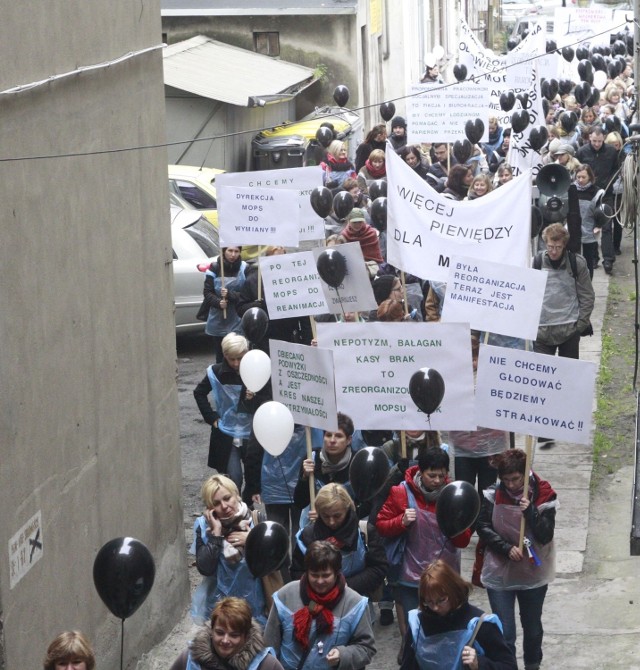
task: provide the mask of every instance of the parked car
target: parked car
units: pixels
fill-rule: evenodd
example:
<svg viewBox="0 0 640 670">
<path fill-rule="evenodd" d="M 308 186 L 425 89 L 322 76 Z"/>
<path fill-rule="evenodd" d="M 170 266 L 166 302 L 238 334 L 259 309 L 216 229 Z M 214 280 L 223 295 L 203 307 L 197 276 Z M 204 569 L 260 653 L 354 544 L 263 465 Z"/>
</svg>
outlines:
<svg viewBox="0 0 640 670">
<path fill-rule="evenodd" d="M 193 207 L 201 212 L 214 226 L 218 227 L 217 198 L 215 184 L 215 177 L 225 171 L 219 169 L 193 166 L 177 165 L 168 165 L 168 171 L 170 192 L 175 193 L 186 201 Z"/>
<path fill-rule="evenodd" d="M 219 253 L 219 241 L 217 229 L 196 210 L 182 208 L 172 204 L 170 208 L 171 216 L 171 231 L 173 255 L 174 295 L 176 334 L 204 331 L 204 322 L 197 319 L 196 315 L 203 300 L 204 272 L 210 263 Z"/>
<path fill-rule="evenodd" d="M 535 0 L 502 0 L 500 18 L 503 27 L 513 25 L 520 17 L 540 14 L 542 10 L 541 5 Z"/>
</svg>

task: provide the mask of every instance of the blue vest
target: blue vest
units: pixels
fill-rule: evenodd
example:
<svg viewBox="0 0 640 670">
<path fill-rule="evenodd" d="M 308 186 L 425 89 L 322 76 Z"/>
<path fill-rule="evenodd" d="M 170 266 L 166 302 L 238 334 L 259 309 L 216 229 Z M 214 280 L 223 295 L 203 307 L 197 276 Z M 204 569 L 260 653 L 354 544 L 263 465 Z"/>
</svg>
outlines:
<svg viewBox="0 0 640 670">
<path fill-rule="evenodd" d="M 337 646 L 346 646 L 353 635 L 362 617 L 367 609 L 368 601 L 367 597 L 361 597 L 354 607 L 346 613 L 342 612 L 340 602 L 333 610 L 334 616 L 333 633 L 317 635 L 315 620 L 311 623 L 311 629 L 309 634 L 310 650 L 303 664 L 304 670 L 327 670 L 326 654 L 333 648 Z M 277 610 L 282 630 L 282 639 L 280 649 L 280 661 L 285 670 L 296 670 L 304 653 L 302 648 L 293 638 L 293 616 L 294 612 L 284 605 L 276 592 L 273 597 L 274 605 Z M 322 654 L 318 648 L 318 642 L 322 642 Z"/>
<path fill-rule="evenodd" d="M 417 664 L 421 670 L 431 670 L 435 668 L 442 670 L 460 670 L 462 651 L 472 637 L 478 618 L 474 617 L 468 623 L 466 629 L 454 630 L 444 633 L 427 636 L 420 625 L 419 616 L 419 610 L 415 609 L 408 612 L 408 621 L 413 637 L 413 646 Z M 485 615 L 484 621 L 496 624 L 502 632 L 501 622 L 495 614 Z M 476 640 L 473 645 L 479 656 L 484 656 L 485 652 Z"/>
<path fill-rule="evenodd" d="M 213 336 L 223 336 L 231 332 L 242 333 L 241 320 L 234 306 L 228 303 L 226 310 L 226 320 L 224 317 L 224 310 L 216 308 L 210 308 L 205 330 L 207 334 Z M 225 288 L 237 291 L 241 288 L 245 281 L 246 262 L 242 261 L 238 273 L 235 277 L 225 277 Z M 220 294 L 222 286 L 222 279 L 215 274 L 210 269 L 206 271 L 205 275 L 213 278 L 214 287 L 217 294 Z"/>
<path fill-rule="evenodd" d="M 237 411 L 237 406 L 240 399 L 242 385 L 222 384 L 213 371 L 213 366 L 207 367 L 207 373 L 212 389 L 212 394 L 216 410 L 219 416 L 218 423 L 219 430 L 230 436 L 243 439 L 247 439 L 251 435 L 252 419 L 252 415 Z"/>
<path fill-rule="evenodd" d="M 229 562 L 220 554 L 216 575 L 205 577 L 195 591 L 192 599 L 191 614 L 196 622 L 207 621 L 216 602 L 225 596 L 234 596 L 247 600 L 251 607 L 253 616 L 263 627 L 266 623 L 265 609 L 266 603 L 261 580 L 253 577 L 244 558 L 240 561 L 235 563 Z M 207 523 L 203 514 L 194 522 L 194 540 L 191 546 L 190 552 L 195 555 L 196 551 L 195 540 L 197 527 L 200 527 L 202 539 L 207 544 Z"/>
<path fill-rule="evenodd" d="M 247 670 L 256 670 L 268 654 L 275 656 L 275 650 L 271 647 L 266 647 L 255 655 L 248 667 Z M 192 658 L 191 653 L 189 653 L 185 670 L 201 670 L 201 666 Z"/>
<path fill-rule="evenodd" d="M 350 552 L 341 551 L 342 557 L 342 568 L 341 570 L 345 577 L 349 577 L 359 573 L 365 568 L 366 546 L 362 534 L 358 529 L 358 537 L 356 549 Z M 303 529 L 301 528 L 296 535 L 297 544 L 304 556 L 307 552 L 307 548 L 302 539 L 302 535 Z"/>
</svg>

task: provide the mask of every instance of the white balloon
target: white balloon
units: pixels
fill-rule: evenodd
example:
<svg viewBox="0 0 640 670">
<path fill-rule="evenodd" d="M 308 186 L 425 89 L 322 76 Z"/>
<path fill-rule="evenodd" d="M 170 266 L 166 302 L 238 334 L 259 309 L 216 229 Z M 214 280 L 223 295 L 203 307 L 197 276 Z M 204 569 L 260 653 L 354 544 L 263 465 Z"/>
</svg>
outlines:
<svg viewBox="0 0 640 670">
<path fill-rule="evenodd" d="M 283 404 L 276 401 L 269 401 L 260 406 L 254 415 L 253 424 L 253 429 L 256 437 L 261 446 L 271 455 L 278 456 L 284 452 L 294 434 L 294 419 L 289 409 Z"/>
<path fill-rule="evenodd" d="M 445 53 L 444 48 L 440 45 L 436 45 L 433 49 L 433 54 L 438 61 L 442 59 L 444 57 Z"/>
<path fill-rule="evenodd" d="M 271 362 L 269 357 L 264 351 L 257 349 L 253 349 L 246 353 L 241 360 L 240 365 L 240 375 L 243 382 L 247 389 L 255 393 L 261 390 L 267 383 L 271 375 Z"/>
<path fill-rule="evenodd" d="M 607 81 L 607 75 L 604 71 L 598 70 L 593 72 L 593 82 L 594 86 L 600 90 L 602 90 L 605 88 Z"/>
</svg>

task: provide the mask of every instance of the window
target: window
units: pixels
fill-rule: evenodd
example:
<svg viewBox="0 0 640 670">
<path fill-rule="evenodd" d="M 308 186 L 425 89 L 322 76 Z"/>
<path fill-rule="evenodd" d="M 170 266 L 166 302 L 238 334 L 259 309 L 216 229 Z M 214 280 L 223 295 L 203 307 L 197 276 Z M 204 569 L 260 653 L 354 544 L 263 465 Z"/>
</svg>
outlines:
<svg viewBox="0 0 640 670">
<path fill-rule="evenodd" d="M 194 183 L 179 179 L 174 181 L 181 196 L 194 207 L 199 210 L 206 209 L 217 209 L 217 204 L 215 199 L 207 193 L 201 189 Z"/>
<path fill-rule="evenodd" d="M 192 225 L 184 229 L 195 241 L 203 251 L 207 257 L 211 257 L 216 256 L 220 252 L 218 230 L 205 219 L 201 218 Z"/>
<path fill-rule="evenodd" d="M 276 57 L 280 55 L 279 32 L 254 32 L 254 48 L 256 52 L 265 55 Z"/>
</svg>

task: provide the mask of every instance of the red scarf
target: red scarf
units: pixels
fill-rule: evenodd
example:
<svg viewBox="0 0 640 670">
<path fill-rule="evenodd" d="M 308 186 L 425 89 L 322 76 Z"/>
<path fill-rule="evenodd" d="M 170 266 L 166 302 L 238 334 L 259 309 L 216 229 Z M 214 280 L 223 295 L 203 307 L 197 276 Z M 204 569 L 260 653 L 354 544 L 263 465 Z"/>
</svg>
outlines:
<svg viewBox="0 0 640 670">
<path fill-rule="evenodd" d="M 325 595 L 316 594 L 310 587 L 305 573 L 300 580 L 300 597 L 304 605 L 293 614 L 294 632 L 294 638 L 302 647 L 306 651 L 309 647 L 309 636 L 312 620 L 316 619 L 316 629 L 318 634 L 327 634 L 333 632 L 334 616 L 332 610 L 341 598 L 344 592 L 346 582 L 344 576 L 340 573 L 334 587 Z"/>
<path fill-rule="evenodd" d="M 365 166 L 371 177 L 375 179 L 378 179 L 386 176 L 386 166 L 384 162 L 382 164 L 379 168 L 374 167 L 368 158 L 365 162 Z"/>
<path fill-rule="evenodd" d="M 372 260 L 378 263 L 384 263 L 380 250 L 378 236 L 374 228 L 366 223 L 357 233 L 351 230 L 347 224 L 340 234 L 344 237 L 347 242 L 352 242 L 356 241 L 360 243 L 365 262 Z"/>
</svg>

